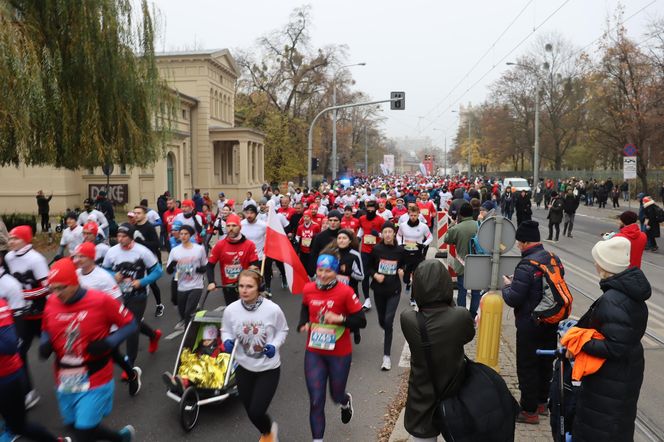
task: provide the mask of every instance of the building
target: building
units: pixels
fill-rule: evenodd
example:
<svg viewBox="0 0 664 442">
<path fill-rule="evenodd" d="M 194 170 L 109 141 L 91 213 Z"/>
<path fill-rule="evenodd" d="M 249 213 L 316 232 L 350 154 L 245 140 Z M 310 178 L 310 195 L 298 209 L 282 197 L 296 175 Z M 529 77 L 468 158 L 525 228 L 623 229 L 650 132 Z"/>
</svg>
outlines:
<svg viewBox="0 0 664 442">
<path fill-rule="evenodd" d="M 160 73 L 178 99 L 179 109 L 171 123 L 173 135 L 166 145 L 163 159 L 148 168 L 129 168 L 116 165 L 109 177 L 109 197 L 118 204 L 132 207 L 145 197 L 151 206 L 156 206 L 156 198 L 167 189 L 177 198 L 193 195 L 193 189 L 199 188 L 215 201 L 218 193 L 223 191 L 227 197 L 242 201 L 247 191 L 257 194 L 264 180 L 264 134 L 252 128 L 235 127 L 234 111 L 235 87 L 240 71 L 229 51 L 224 49 L 211 51 L 177 52 L 157 54 L 157 65 Z M 94 169 L 73 171 L 51 167 L 0 167 L 0 182 L 17 184 L 13 186 L 3 185 L 0 189 L 0 213 L 37 213 L 35 197 L 37 191 L 42 189 L 47 196 L 52 192 L 51 211 L 55 213 L 64 212 L 68 208 L 80 207 L 84 198 L 93 197 L 106 187 L 107 178 L 100 167 Z"/>
</svg>

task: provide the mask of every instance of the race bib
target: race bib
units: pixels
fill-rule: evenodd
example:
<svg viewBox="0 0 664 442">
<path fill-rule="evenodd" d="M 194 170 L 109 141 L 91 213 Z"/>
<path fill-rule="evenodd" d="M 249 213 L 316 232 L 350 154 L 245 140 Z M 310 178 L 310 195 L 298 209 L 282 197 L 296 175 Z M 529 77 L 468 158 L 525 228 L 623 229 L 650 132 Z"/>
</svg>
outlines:
<svg viewBox="0 0 664 442">
<path fill-rule="evenodd" d="M 398 262 L 394 260 L 380 259 L 378 267 L 378 273 L 385 275 L 396 275 L 397 271 Z"/>
<path fill-rule="evenodd" d="M 119 284 L 120 289 L 123 294 L 127 294 L 132 293 L 134 289 L 133 288 L 131 279 L 123 279 Z"/>
<path fill-rule="evenodd" d="M 427 216 L 429 215 L 429 210 L 425 208 L 422 208 L 421 210 L 421 214 L 426 217 Z"/>
<path fill-rule="evenodd" d="M 236 280 L 243 269 L 241 264 L 234 264 L 232 265 L 228 265 L 224 266 L 224 271 L 227 278 L 232 280 Z"/>
<path fill-rule="evenodd" d="M 183 264 L 178 263 L 176 267 L 175 281 L 186 280 L 191 280 L 193 276 L 194 272 L 193 264 L 189 263 Z"/>
<path fill-rule="evenodd" d="M 376 236 L 372 235 L 364 235 L 363 240 L 364 244 L 369 245 L 375 245 L 376 243 Z"/>
<path fill-rule="evenodd" d="M 346 285 L 349 285 L 350 283 L 350 277 L 345 275 L 337 275 L 336 280 L 337 278 L 337 281 Z"/>
<path fill-rule="evenodd" d="M 330 351 L 335 349 L 337 337 L 336 325 L 320 324 L 316 324 L 312 324 L 311 327 L 309 342 L 309 347 L 317 349 Z"/>
<path fill-rule="evenodd" d="M 76 393 L 85 392 L 89 390 L 90 385 L 88 373 L 86 367 L 77 367 L 73 368 L 61 368 L 58 373 L 59 381 L 58 391 L 64 393 Z"/>
<path fill-rule="evenodd" d="M 416 251 L 418 248 L 417 243 L 412 241 L 408 241 L 404 243 L 404 249 L 408 251 Z"/>
<path fill-rule="evenodd" d="M 302 246 L 309 248 L 312 242 L 312 238 L 302 238 Z"/>
</svg>

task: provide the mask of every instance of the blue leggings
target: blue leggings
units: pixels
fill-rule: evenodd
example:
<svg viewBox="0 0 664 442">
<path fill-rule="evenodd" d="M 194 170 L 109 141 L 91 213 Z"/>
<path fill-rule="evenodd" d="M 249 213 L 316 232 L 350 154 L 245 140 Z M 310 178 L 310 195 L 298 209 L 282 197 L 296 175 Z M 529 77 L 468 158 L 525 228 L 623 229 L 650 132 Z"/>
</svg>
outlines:
<svg viewBox="0 0 664 442">
<path fill-rule="evenodd" d="M 329 376 L 329 387 L 333 401 L 338 404 L 347 405 L 349 398 L 345 391 L 352 358 L 352 354 L 344 356 L 323 355 L 305 350 L 305 377 L 310 399 L 310 423 L 313 439 L 322 439 L 325 431 L 325 416 L 326 386 Z"/>
</svg>

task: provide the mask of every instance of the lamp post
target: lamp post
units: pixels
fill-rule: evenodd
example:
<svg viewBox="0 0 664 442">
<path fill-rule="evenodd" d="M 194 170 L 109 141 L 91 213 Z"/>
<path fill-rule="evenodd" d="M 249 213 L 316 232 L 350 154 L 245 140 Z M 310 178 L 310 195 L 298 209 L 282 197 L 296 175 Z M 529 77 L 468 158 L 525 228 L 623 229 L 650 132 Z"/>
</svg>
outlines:
<svg viewBox="0 0 664 442">
<path fill-rule="evenodd" d="M 332 181 L 334 182 L 337 177 L 337 132 L 336 128 L 337 124 L 337 112 L 336 108 L 333 112 L 332 143 Z M 366 65 L 365 61 L 360 63 L 350 64 L 339 67 L 334 73 L 333 78 L 333 101 L 332 105 L 334 108 L 337 104 L 336 99 L 336 80 L 338 73 L 344 69 L 355 66 L 364 66 Z"/>
</svg>

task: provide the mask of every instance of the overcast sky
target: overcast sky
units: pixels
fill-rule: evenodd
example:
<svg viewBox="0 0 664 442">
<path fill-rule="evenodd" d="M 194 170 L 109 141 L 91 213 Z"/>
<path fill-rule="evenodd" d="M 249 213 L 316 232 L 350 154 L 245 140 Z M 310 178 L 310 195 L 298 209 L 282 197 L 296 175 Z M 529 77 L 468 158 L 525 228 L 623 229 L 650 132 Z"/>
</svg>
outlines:
<svg viewBox="0 0 664 442">
<path fill-rule="evenodd" d="M 284 25 L 293 9 L 306 4 L 312 4 L 312 44 L 316 47 L 331 44 L 346 44 L 349 49 L 348 63 L 367 62 L 367 66 L 350 68 L 359 88 L 375 99 L 389 98 L 390 90 L 406 91 L 406 111 L 391 111 L 384 104 L 385 131 L 388 136 L 429 136 L 439 144 L 446 130 L 449 140 L 455 135 L 458 114 L 452 112 L 461 103 L 479 103 L 487 96 L 489 85 L 507 68 L 505 61 L 513 60 L 529 50 L 537 36 L 557 31 L 581 49 L 600 37 L 606 25 L 606 17 L 613 14 L 619 1 L 613 0 L 439 0 L 435 1 L 371 0 L 298 1 L 294 0 L 229 1 L 211 0 L 158 0 L 154 3 L 160 11 L 162 28 L 157 50 L 172 50 L 187 47 L 239 49 L 253 46 L 257 38 Z M 664 15 L 664 0 L 624 0 L 625 18 L 638 13 L 625 24 L 631 37 L 642 42 L 649 22 Z"/>
</svg>

